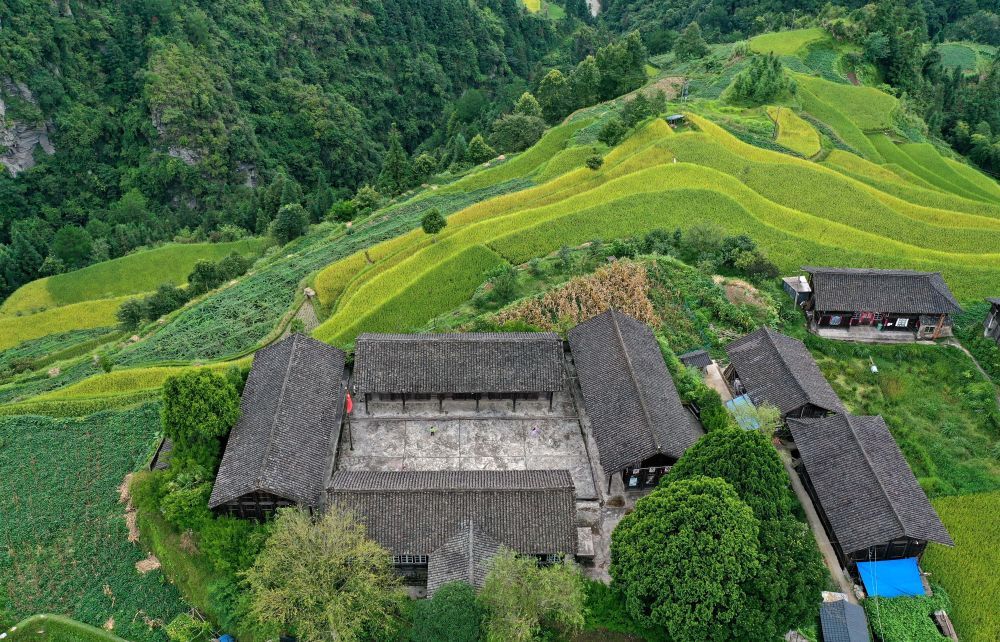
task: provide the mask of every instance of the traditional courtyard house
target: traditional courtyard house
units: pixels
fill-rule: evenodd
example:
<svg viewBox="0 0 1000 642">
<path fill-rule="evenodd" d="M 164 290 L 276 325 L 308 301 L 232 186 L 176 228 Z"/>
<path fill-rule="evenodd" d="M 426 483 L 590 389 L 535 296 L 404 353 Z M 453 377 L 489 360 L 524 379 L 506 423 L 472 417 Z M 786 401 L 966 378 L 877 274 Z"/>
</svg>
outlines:
<svg viewBox="0 0 1000 642">
<path fill-rule="evenodd" d="M 642 322 L 616 311 L 608 311 L 594 317 L 570 330 L 568 337 L 592 433 L 598 447 L 601 466 L 608 477 L 621 473 L 626 489 L 637 490 L 654 486 L 670 467 L 704 432 L 694 415 L 683 406 L 652 330 Z"/>
<path fill-rule="evenodd" d="M 820 417 L 833 413 L 845 412 L 843 404 L 823 375 L 809 351 L 802 342 L 765 327 L 730 343 L 725 349 L 730 361 L 723 375 L 736 400 L 757 405 L 768 403 L 778 408 L 783 418 Z"/>
<path fill-rule="evenodd" d="M 297 333 L 257 352 L 241 399 L 241 418 L 230 434 L 210 498 L 209 507 L 218 513 L 263 520 L 271 516 L 277 508 L 295 504 L 312 509 L 322 509 L 339 439 L 345 399 L 344 373 L 345 355 L 341 350 Z"/>
<path fill-rule="evenodd" d="M 857 416 L 837 414 L 819 419 L 789 419 L 788 424 L 800 459 L 797 469 L 818 510 L 821 519 L 840 560 L 851 569 L 858 562 L 876 562 L 920 557 L 929 540 L 952 546 L 952 540 L 917 481 L 883 419 L 878 416 Z"/>
<path fill-rule="evenodd" d="M 961 308 L 939 273 L 893 270 L 804 267 L 803 271 L 809 273 L 812 295 L 806 306 L 810 327 L 820 335 L 835 338 L 883 339 L 892 340 L 894 336 L 929 340 L 952 335 L 952 314 L 960 312 Z"/>
<path fill-rule="evenodd" d="M 460 579 L 481 588 L 491 558 L 502 547 L 549 562 L 563 555 L 575 555 L 577 548 L 577 530 L 574 524 L 576 510 L 573 481 L 567 470 L 460 471 L 337 471 L 333 476 L 328 491 L 328 504 L 349 512 L 364 525 L 368 534 L 392 554 L 395 565 L 409 584 L 419 586 L 426 583 L 430 594 L 444 583 Z"/>
<path fill-rule="evenodd" d="M 990 298 L 986 300 L 991 304 L 991 308 L 984 322 L 984 336 L 995 341 L 1000 345 L 1000 298 Z"/>
<path fill-rule="evenodd" d="M 404 409 L 407 401 L 437 400 L 440 408 L 446 400 L 475 400 L 478 411 L 480 399 L 509 399 L 515 409 L 518 400 L 537 400 L 544 397 L 551 405 L 553 394 L 563 388 L 563 345 L 556 333 L 511 333 L 415 334 L 361 334 L 356 341 L 353 388 L 364 398 L 366 412 L 369 401 L 400 401 Z"/>
</svg>

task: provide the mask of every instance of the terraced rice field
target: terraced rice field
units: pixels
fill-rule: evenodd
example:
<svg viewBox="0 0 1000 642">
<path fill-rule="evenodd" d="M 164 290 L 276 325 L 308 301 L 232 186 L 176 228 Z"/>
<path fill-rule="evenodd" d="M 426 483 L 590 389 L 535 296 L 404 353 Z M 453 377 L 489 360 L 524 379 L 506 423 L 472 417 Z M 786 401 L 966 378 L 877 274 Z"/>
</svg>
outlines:
<svg viewBox="0 0 1000 642">
<path fill-rule="evenodd" d="M 809 158 L 819 153 L 821 146 L 819 134 L 809 123 L 798 116 L 790 109 L 786 107 L 771 107 L 766 108 L 768 115 L 774 120 L 777 130 L 776 142 L 805 157 Z"/>
<path fill-rule="evenodd" d="M 902 199 L 908 191 L 947 203 L 951 197 L 927 191 L 872 170 L 859 159 L 854 168 L 900 188 L 898 196 L 825 166 L 747 145 L 710 122 L 693 115 L 690 120 L 702 131 L 676 134 L 654 122 L 609 153 L 601 171 L 573 170 L 544 185 L 482 203 L 451 216 L 449 227 L 434 244 L 415 231 L 409 239 L 397 239 L 359 276 L 346 264 L 335 264 L 323 272 L 340 277 L 339 285 L 328 284 L 328 293 L 347 292 L 337 303 L 330 318 L 314 333 L 321 339 L 347 345 L 359 331 L 411 328 L 452 307 L 453 298 L 469 297 L 490 267 L 471 268 L 464 252 L 486 247 L 514 264 L 597 237 L 612 238 L 644 232 L 656 227 L 685 227 L 693 221 L 715 221 L 729 231 L 753 235 L 787 270 L 807 262 L 924 268 L 943 271 L 961 297 L 977 296 L 984 280 L 972 277 L 988 265 L 1000 265 L 1000 212 L 961 199 L 954 202 L 971 211 L 962 213 Z M 421 298 L 438 274 L 450 274 L 466 270 L 465 292 Z M 349 257 L 355 268 L 360 258 Z M 1000 277 L 1000 267 L 989 270 Z"/>
<path fill-rule="evenodd" d="M 184 283 L 198 260 L 218 261 L 233 252 L 248 256 L 261 253 L 266 241 L 262 239 L 248 239 L 230 243 L 170 244 L 92 265 L 82 269 L 33 281 L 21 287 L 0 305 L 0 317 L 27 313 L 85 301 L 114 298 L 125 295 L 149 292 L 164 283 L 179 285 Z"/>
<path fill-rule="evenodd" d="M 751 50 L 758 53 L 772 53 L 778 56 L 794 54 L 810 43 L 826 39 L 830 36 L 821 28 L 802 29 L 768 33 L 753 37 L 749 42 Z"/>
<path fill-rule="evenodd" d="M 122 302 L 130 298 L 125 297 L 81 302 L 22 316 L 0 316 L 0 350 L 12 347 L 22 342 L 58 333 L 111 326 L 117 324 L 116 313 Z"/>
</svg>

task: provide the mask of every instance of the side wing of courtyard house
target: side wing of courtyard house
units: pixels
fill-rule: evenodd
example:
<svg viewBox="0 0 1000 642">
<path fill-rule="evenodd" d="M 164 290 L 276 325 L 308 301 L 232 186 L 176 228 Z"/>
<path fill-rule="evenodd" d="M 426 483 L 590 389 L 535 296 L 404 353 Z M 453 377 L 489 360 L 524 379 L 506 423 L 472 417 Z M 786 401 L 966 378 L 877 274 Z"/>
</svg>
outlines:
<svg viewBox="0 0 1000 642">
<path fill-rule="evenodd" d="M 803 305 L 810 330 L 824 338 L 876 342 L 892 342 L 936 339 L 952 336 L 953 316 L 962 310 L 940 273 L 899 270 L 818 267 L 806 266 L 801 269 L 808 274 L 808 298 Z"/>
<path fill-rule="evenodd" d="M 633 491 L 654 488 L 682 454 L 702 436 L 703 431 L 694 414 L 683 405 L 652 330 L 640 321 L 614 310 L 609 310 L 578 325 L 567 333 L 590 427 L 598 448 L 601 465 L 610 485 L 612 477 L 619 477 L 626 490 Z"/>
<path fill-rule="evenodd" d="M 266 347 L 256 353 L 241 399 L 241 418 L 230 433 L 209 501 L 209 507 L 217 513 L 264 521 L 280 507 L 298 505 L 313 510 L 322 510 L 325 500 L 325 488 L 332 471 L 332 464 L 340 436 L 346 390 L 344 385 L 345 355 L 343 351 L 300 334 L 293 334 L 288 338 Z"/>
</svg>

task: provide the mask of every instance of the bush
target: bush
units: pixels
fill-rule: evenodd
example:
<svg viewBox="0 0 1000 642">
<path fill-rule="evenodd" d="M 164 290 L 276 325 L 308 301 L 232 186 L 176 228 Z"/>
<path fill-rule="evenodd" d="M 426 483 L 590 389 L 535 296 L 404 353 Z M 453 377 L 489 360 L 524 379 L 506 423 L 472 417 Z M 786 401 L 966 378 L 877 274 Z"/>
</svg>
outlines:
<svg viewBox="0 0 1000 642">
<path fill-rule="evenodd" d="M 624 138 L 628 131 L 628 127 L 620 116 L 615 115 L 608 120 L 603 126 L 598 134 L 598 140 L 611 147 L 618 145 Z"/>
<path fill-rule="evenodd" d="M 604 161 L 603 157 L 599 154 L 594 154 L 587 157 L 586 162 L 587 167 L 592 170 L 596 171 L 602 167 Z"/>
<path fill-rule="evenodd" d="M 283 205 L 280 209 L 270 228 L 270 233 L 279 244 L 284 244 L 303 235 L 308 228 L 309 216 L 305 209 L 298 203 Z"/>
<path fill-rule="evenodd" d="M 160 502 L 160 511 L 166 520 L 180 531 L 197 530 L 212 519 L 212 515 L 207 505 L 212 488 L 211 482 L 205 481 L 203 472 L 188 473 L 183 471 L 165 484 L 165 494 Z"/>
<path fill-rule="evenodd" d="M 326 220 L 333 222 L 344 222 L 351 221 L 357 213 L 358 209 L 356 205 L 356 200 L 341 200 L 334 203 L 326 215 Z"/>
<path fill-rule="evenodd" d="M 424 232 L 429 235 L 435 235 L 444 229 L 447 225 L 447 221 L 437 208 L 431 208 L 421 217 L 421 226 Z"/>
<path fill-rule="evenodd" d="M 469 584 L 462 582 L 453 582 L 441 586 L 430 599 L 417 602 L 414 607 L 411 642 L 476 642 L 480 639 L 482 622 L 485 612 L 477 601 L 475 591 Z"/>
<path fill-rule="evenodd" d="M 170 438 L 174 445 L 172 465 L 183 469 L 199 465 L 206 471 L 213 471 L 219 456 L 220 440 L 239 419 L 240 410 L 238 393 L 230 381 L 205 369 L 198 369 L 168 378 L 163 384 L 163 397 L 162 422 L 165 434 Z"/>
<path fill-rule="evenodd" d="M 542 118 L 516 114 L 504 114 L 493 123 L 491 138 L 493 145 L 498 149 L 504 152 L 520 152 L 530 147 L 540 140 L 545 130 L 545 124 Z"/>
<path fill-rule="evenodd" d="M 195 619 L 188 613 L 182 613 L 175 617 L 164 629 L 168 637 L 171 642 L 200 642 L 208 639 L 211 632 L 211 628 L 208 622 Z"/>
<path fill-rule="evenodd" d="M 475 164 L 483 163 L 496 157 L 497 153 L 492 147 L 488 145 L 481 134 L 477 134 L 469 143 L 466 154 L 469 161 Z"/>
<path fill-rule="evenodd" d="M 199 548 L 219 572 L 233 575 L 250 567 L 263 545 L 267 532 L 266 527 L 250 521 L 224 516 L 209 520 L 199 531 Z"/>
</svg>

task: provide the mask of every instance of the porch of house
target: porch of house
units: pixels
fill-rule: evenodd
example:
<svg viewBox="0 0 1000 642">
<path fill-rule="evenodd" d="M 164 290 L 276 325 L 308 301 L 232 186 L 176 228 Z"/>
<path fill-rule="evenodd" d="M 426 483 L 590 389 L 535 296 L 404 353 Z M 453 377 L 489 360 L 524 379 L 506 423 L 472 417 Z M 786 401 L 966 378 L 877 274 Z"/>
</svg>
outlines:
<svg viewBox="0 0 1000 642">
<path fill-rule="evenodd" d="M 913 343 L 917 341 L 917 333 L 912 330 L 880 330 L 875 326 L 862 325 L 837 327 L 827 326 L 818 326 L 810 323 L 810 331 L 823 338 L 835 340 L 850 341 L 865 343 Z"/>
</svg>

